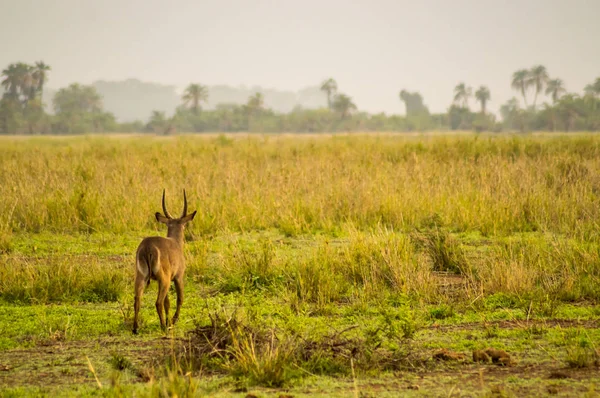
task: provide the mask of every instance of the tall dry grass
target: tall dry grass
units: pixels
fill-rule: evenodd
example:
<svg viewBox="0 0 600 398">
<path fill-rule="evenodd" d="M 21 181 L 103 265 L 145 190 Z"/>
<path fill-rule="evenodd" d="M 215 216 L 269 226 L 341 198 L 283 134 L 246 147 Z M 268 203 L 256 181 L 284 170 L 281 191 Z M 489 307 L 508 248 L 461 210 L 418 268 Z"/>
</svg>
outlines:
<svg viewBox="0 0 600 398">
<path fill-rule="evenodd" d="M 224 136 L 215 138 L 189 137 L 166 139 L 147 137 L 111 139 L 89 137 L 66 139 L 3 140 L 0 151 L 0 226 L 13 232 L 50 230 L 58 232 L 101 231 L 117 232 L 155 228 L 153 213 L 160 208 L 160 197 L 163 187 L 167 189 L 169 206 L 177 213 L 181 205 L 181 189 L 187 188 L 191 206 L 200 210 L 191 228 L 194 233 L 211 233 L 219 231 L 243 231 L 276 228 L 290 235 L 321 231 L 335 233 L 349 225 L 362 230 L 378 226 L 407 230 L 428 225 L 432 221 L 453 231 L 478 231 L 489 236 L 527 231 L 544 231 L 591 239 L 596 239 L 600 215 L 597 197 L 600 190 L 600 139 L 593 135 L 520 137 L 512 136 L 445 136 L 409 137 L 393 136 L 335 136 L 303 138 L 249 137 L 233 139 Z"/>
</svg>

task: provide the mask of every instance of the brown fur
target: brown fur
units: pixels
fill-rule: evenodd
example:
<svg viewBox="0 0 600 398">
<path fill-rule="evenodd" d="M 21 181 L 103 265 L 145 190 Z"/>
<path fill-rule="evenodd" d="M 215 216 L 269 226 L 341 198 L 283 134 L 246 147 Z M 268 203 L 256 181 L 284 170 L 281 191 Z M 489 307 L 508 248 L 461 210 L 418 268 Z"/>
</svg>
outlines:
<svg viewBox="0 0 600 398">
<path fill-rule="evenodd" d="M 488 363 L 490 362 L 490 358 L 486 352 L 482 350 L 474 350 L 473 353 L 473 361 L 476 362 L 483 362 Z"/>
<path fill-rule="evenodd" d="M 139 311 L 141 306 L 141 299 L 145 288 L 152 280 L 156 280 L 159 286 L 156 307 L 162 329 L 166 330 L 169 325 L 169 315 L 170 305 L 168 293 L 171 282 L 174 282 L 177 296 L 177 304 L 175 313 L 173 317 L 172 324 L 177 322 L 183 301 L 183 294 L 185 265 L 183 252 L 184 240 L 184 225 L 195 217 L 196 211 L 187 216 L 187 201 L 184 190 L 184 212 L 180 218 L 172 218 L 166 209 L 165 202 L 165 194 L 163 190 L 163 209 L 165 216 L 159 213 L 155 214 L 157 221 L 167 224 L 167 237 L 156 236 L 144 238 L 138 247 L 136 254 L 136 270 L 135 289 L 133 333 L 137 335 Z"/>
<path fill-rule="evenodd" d="M 454 352 L 445 348 L 443 348 L 434 353 L 433 358 L 439 360 L 447 361 L 454 360 L 459 360 L 464 359 L 464 355 L 459 353 Z"/>
<path fill-rule="evenodd" d="M 485 349 L 485 353 L 491 358 L 493 363 L 500 365 L 508 366 L 511 365 L 511 360 L 510 356 L 506 351 L 499 349 L 491 348 Z"/>
</svg>

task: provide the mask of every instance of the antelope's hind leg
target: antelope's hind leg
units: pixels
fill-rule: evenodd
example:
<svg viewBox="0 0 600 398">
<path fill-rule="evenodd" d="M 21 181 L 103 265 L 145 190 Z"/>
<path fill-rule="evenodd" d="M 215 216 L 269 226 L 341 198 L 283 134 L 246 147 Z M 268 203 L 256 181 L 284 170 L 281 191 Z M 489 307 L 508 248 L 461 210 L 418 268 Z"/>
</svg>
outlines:
<svg viewBox="0 0 600 398">
<path fill-rule="evenodd" d="M 146 280 L 142 275 L 138 274 L 136 277 L 134 291 L 134 314 L 133 331 L 132 329 L 133 334 L 138 334 L 138 326 L 139 313 L 141 305 L 141 301 L 146 284 Z"/>
<path fill-rule="evenodd" d="M 156 309 L 159 316 L 161 328 L 164 332 L 167 327 L 166 322 L 164 317 L 165 307 L 165 298 L 168 294 L 168 287 L 169 287 L 168 283 L 162 283 L 165 281 L 159 281 L 159 290 L 157 299 L 156 304 Z"/>
<path fill-rule="evenodd" d="M 165 316 L 166 326 L 168 329 L 171 325 L 169 317 L 170 303 L 168 290 L 167 288 L 167 293 L 165 297 L 164 304 L 164 310 Z"/>
<path fill-rule="evenodd" d="M 174 283 L 176 291 L 177 298 L 176 309 L 173 319 L 172 324 L 174 325 L 177 321 L 179 317 L 181 307 L 183 302 L 184 294 L 183 290 L 184 286 L 183 277 L 179 277 L 174 280 Z"/>
</svg>

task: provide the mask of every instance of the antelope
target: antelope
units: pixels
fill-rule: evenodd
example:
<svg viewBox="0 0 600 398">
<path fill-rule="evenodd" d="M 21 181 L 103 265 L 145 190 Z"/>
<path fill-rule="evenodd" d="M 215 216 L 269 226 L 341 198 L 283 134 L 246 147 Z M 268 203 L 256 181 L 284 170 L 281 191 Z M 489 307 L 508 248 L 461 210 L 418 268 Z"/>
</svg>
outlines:
<svg viewBox="0 0 600 398">
<path fill-rule="evenodd" d="M 173 326 L 177 321 L 183 301 L 184 277 L 185 266 L 183 253 L 185 224 L 191 221 L 196 216 L 196 211 L 188 215 L 186 194 L 184 189 L 184 205 L 182 215 L 178 218 L 173 218 L 167 210 L 165 202 L 165 190 L 163 190 L 162 205 L 164 216 L 159 212 L 155 213 L 156 220 L 167 225 L 167 237 L 154 236 L 144 238 L 136 250 L 136 266 L 133 335 L 138 333 L 138 318 L 143 292 L 153 278 L 158 282 L 158 295 L 156 303 L 156 309 L 159 317 L 162 330 L 165 331 L 169 325 L 169 314 L 170 304 L 168 294 L 171 281 L 174 282 L 177 298 L 176 310 L 172 322 Z"/>
</svg>

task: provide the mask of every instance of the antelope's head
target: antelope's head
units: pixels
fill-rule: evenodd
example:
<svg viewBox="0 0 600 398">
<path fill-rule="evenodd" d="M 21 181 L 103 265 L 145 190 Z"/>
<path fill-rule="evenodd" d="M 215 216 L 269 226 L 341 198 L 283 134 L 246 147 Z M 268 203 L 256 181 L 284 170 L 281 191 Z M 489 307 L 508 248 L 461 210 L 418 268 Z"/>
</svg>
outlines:
<svg viewBox="0 0 600 398">
<path fill-rule="evenodd" d="M 163 216 L 160 212 L 156 212 L 155 215 L 157 221 L 166 224 L 168 229 L 167 237 L 171 237 L 183 240 L 183 231 L 186 223 L 192 220 L 195 216 L 197 211 L 195 211 L 188 215 L 187 212 L 187 199 L 185 189 L 183 190 L 184 198 L 184 205 L 182 215 L 178 218 L 173 218 L 166 208 L 165 197 L 165 190 L 163 190 L 162 201 L 162 206 L 164 214 Z"/>
</svg>

